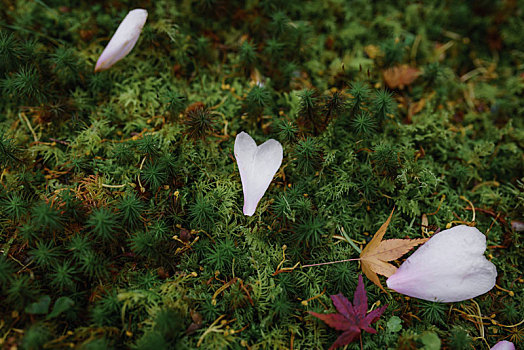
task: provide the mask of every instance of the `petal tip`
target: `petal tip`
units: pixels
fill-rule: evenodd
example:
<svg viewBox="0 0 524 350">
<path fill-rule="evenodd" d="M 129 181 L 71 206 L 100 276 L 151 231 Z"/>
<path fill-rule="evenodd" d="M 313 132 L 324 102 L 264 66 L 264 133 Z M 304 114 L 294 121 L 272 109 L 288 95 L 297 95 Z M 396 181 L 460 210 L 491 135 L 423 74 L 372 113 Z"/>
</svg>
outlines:
<svg viewBox="0 0 524 350">
<path fill-rule="evenodd" d="M 94 73 L 95 73 L 105 70 L 105 68 L 104 68 L 102 63 L 100 61 L 100 59 L 99 59 L 96 64 L 94 69 Z"/>
<path fill-rule="evenodd" d="M 148 13 L 146 9 L 134 9 L 127 14 L 120 24 L 108 43 L 97 61 L 94 72 L 97 72 L 108 69 L 128 54 L 133 48 L 138 40 L 143 27 L 147 19 Z"/>
<path fill-rule="evenodd" d="M 243 211 L 244 215 L 247 216 L 251 216 L 249 217 L 253 216 L 255 211 L 253 210 L 249 210 L 244 208 Z"/>
<path fill-rule="evenodd" d="M 504 341 L 500 341 L 491 348 L 490 350 L 514 350 L 516 349 L 514 344 L 513 343 L 509 341 L 503 340 Z"/>
</svg>

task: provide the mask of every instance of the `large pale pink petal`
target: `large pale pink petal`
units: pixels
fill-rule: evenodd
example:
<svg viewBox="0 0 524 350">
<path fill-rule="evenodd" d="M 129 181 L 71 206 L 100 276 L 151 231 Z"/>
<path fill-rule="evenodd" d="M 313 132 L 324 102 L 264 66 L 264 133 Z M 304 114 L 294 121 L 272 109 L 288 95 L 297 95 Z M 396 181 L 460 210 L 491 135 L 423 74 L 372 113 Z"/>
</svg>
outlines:
<svg viewBox="0 0 524 350">
<path fill-rule="evenodd" d="M 485 258 L 486 240 L 484 235 L 477 228 L 461 225 L 436 234 L 409 257 L 387 281 L 388 287 L 402 294 L 430 301 L 449 302 L 456 302 L 472 298 L 487 292 L 494 287 L 497 274 L 495 266 Z"/>
<path fill-rule="evenodd" d="M 271 139 L 257 147 L 255 142 L 246 132 L 242 132 L 237 135 L 235 142 L 234 153 L 238 165 L 243 188 L 244 198 L 244 204 L 243 211 L 245 215 L 249 216 L 253 215 L 260 200 L 269 186 L 283 159 L 283 150 L 281 145 L 278 141 Z"/>
<path fill-rule="evenodd" d="M 105 70 L 109 68 L 128 54 L 134 47 L 139 37 L 148 15 L 147 11 L 143 9 L 135 9 L 128 13 L 119 26 L 99 58 L 95 67 L 95 72 Z"/>
<path fill-rule="evenodd" d="M 490 350 L 515 350 L 515 345 L 511 342 L 507 341 L 503 340 L 505 341 L 501 341 L 494 345 Z"/>
</svg>

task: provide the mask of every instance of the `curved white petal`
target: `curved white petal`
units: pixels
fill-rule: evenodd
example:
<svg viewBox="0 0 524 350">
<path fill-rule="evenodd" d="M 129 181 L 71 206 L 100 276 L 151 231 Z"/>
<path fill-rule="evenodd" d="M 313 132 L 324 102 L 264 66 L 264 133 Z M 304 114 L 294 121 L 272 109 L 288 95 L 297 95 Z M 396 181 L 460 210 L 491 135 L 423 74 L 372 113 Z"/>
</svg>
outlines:
<svg viewBox="0 0 524 350">
<path fill-rule="evenodd" d="M 515 350 L 515 346 L 512 342 L 506 341 L 500 341 L 491 348 L 490 350 Z"/>
<path fill-rule="evenodd" d="M 387 281 L 388 287 L 402 294 L 430 301 L 453 302 L 469 299 L 485 293 L 494 287 L 497 274 L 495 266 L 485 258 L 486 240 L 484 235 L 477 228 L 461 225 L 436 234 L 409 257 Z"/>
<path fill-rule="evenodd" d="M 99 58 L 95 67 L 95 72 L 105 70 L 109 68 L 129 53 L 135 45 L 138 39 L 144 25 L 147 19 L 148 13 L 146 9 L 135 9 L 128 13 L 119 26 Z"/>
<path fill-rule="evenodd" d="M 283 159 L 283 150 L 281 145 L 278 141 L 271 139 L 257 147 L 255 142 L 246 132 L 240 132 L 237 136 L 235 141 L 234 152 L 237 162 L 243 187 L 244 199 L 243 213 L 248 216 L 253 215 L 260 200 L 269 186 Z"/>
</svg>

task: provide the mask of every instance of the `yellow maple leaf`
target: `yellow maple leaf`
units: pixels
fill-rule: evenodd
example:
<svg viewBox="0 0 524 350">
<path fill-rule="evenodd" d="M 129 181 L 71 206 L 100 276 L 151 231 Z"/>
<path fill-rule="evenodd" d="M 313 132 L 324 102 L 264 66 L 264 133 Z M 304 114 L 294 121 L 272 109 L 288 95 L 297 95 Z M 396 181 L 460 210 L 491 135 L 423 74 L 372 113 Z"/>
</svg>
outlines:
<svg viewBox="0 0 524 350">
<path fill-rule="evenodd" d="M 372 239 L 362 251 L 360 255 L 361 266 L 364 274 L 375 284 L 385 291 L 381 284 L 377 274 L 388 277 L 395 273 L 397 268 L 388 262 L 399 258 L 414 247 L 427 241 L 427 238 L 421 239 L 393 239 L 381 241 L 388 227 L 394 211 L 394 208 L 385 223 L 381 226 Z"/>
</svg>

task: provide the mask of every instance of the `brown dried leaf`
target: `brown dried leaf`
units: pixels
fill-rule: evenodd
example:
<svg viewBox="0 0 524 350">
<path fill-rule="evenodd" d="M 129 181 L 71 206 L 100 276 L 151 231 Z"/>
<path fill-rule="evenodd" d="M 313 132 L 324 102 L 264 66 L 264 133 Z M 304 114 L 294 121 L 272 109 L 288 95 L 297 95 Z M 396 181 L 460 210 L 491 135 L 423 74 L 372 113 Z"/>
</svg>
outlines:
<svg viewBox="0 0 524 350">
<path fill-rule="evenodd" d="M 364 51 L 368 56 L 369 58 L 374 59 L 380 55 L 381 55 L 381 52 L 379 47 L 374 45 L 368 45 L 364 47 Z"/>
<path fill-rule="evenodd" d="M 254 85 L 258 85 L 260 86 L 264 84 L 264 78 L 260 72 L 257 68 L 252 69 L 252 70 L 250 75 L 251 81 Z"/>
<path fill-rule="evenodd" d="M 408 112 L 408 118 L 410 121 L 412 117 L 420 112 L 424 107 L 426 103 L 426 101 L 424 98 L 420 99 L 420 100 L 409 105 Z"/>
<path fill-rule="evenodd" d="M 389 87 L 393 89 L 398 88 L 402 89 L 406 86 L 414 82 L 421 73 L 419 69 L 411 67 L 405 64 L 395 67 L 389 68 L 383 71 L 383 76 L 386 83 Z"/>
</svg>

